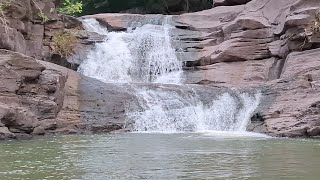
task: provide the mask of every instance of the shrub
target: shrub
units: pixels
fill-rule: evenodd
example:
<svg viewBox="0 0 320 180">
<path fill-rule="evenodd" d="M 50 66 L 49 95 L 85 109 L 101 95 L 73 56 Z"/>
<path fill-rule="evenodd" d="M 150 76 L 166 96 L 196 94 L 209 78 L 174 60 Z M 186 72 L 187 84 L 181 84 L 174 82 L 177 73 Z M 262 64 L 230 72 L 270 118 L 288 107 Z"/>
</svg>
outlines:
<svg viewBox="0 0 320 180">
<path fill-rule="evenodd" d="M 0 3 L 0 23 L 4 25 L 7 32 L 7 26 L 8 24 L 5 13 L 6 13 L 6 10 L 11 6 L 12 0 L 7 0 L 5 1 Z"/>
<path fill-rule="evenodd" d="M 312 34 L 320 33 L 320 12 L 318 12 L 315 17 L 315 20 L 311 22 L 307 28 L 307 31 L 311 33 Z"/>
<path fill-rule="evenodd" d="M 42 20 L 43 25 L 44 24 L 49 21 L 49 19 L 47 15 L 45 15 L 42 11 L 38 13 L 38 15 Z"/>
<path fill-rule="evenodd" d="M 75 33 L 74 32 L 66 31 L 62 31 L 57 33 L 53 36 L 53 53 L 58 54 L 62 57 L 66 57 L 65 58 L 72 56 L 75 52 L 75 48 L 78 42 L 78 38 L 77 38 Z"/>
<path fill-rule="evenodd" d="M 64 0 L 63 5 L 62 7 L 58 9 L 59 12 L 63 14 L 71 15 L 75 16 L 80 14 L 82 13 L 82 9 L 83 5 L 82 1 L 78 2 L 73 2 L 70 0 Z"/>
</svg>

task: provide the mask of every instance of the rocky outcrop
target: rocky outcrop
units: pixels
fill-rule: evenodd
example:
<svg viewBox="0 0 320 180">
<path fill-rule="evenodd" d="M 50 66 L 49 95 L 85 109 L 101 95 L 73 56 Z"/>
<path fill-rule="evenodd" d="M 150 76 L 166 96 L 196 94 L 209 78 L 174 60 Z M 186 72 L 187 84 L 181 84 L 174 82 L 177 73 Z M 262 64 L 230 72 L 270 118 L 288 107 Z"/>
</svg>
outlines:
<svg viewBox="0 0 320 180">
<path fill-rule="evenodd" d="M 107 133 L 113 131 L 123 129 L 125 122 L 125 115 L 124 111 L 125 107 L 125 103 L 128 99 L 132 99 L 132 95 L 129 94 L 125 87 L 120 87 L 115 84 L 106 84 L 94 79 L 80 75 L 79 73 L 63 67 L 43 61 L 38 62 L 50 69 L 59 71 L 68 76 L 64 90 L 65 96 L 62 109 L 61 110 L 57 117 L 57 129 L 53 132 L 62 134 L 83 133 Z"/>
<path fill-rule="evenodd" d="M 275 98 L 270 105 L 261 110 L 261 116 L 263 123 L 259 124 L 250 130 L 264 129 L 263 131 L 269 134 L 277 136 L 295 137 L 300 136 L 319 136 L 320 132 L 318 131 L 320 124 L 320 108 L 319 104 L 320 100 L 320 49 L 314 49 L 301 52 L 296 52 L 289 54 L 285 61 L 285 64 L 281 75 L 281 79 L 269 83 L 269 89 L 265 93 L 266 98 Z"/>
<path fill-rule="evenodd" d="M 0 30 L 0 49 L 5 49 L 21 53 L 34 58 L 44 60 L 70 68 L 77 69 L 72 65 L 78 62 L 83 57 L 86 52 L 86 49 L 91 48 L 87 46 L 91 44 L 89 39 L 90 35 L 83 30 L 81 22 L 77 19 L 70 16 L 58 14 L 55 4 L 55 0 L 13 0 L 15 1 L 0 0 L 0 3 L 7 3 L 8 5 L 4 6 L 4 13 L 1 17 Z M 64 57 L 57 53 L 53 38 L 63 32 L 72 32 L 78 39 L 74 49 L 76 55 L 69 57 Z"/>
<path fill-rule="evenodd" d="M 21 54 L 5 50 L 0 50 L 0 130 L 0 139 L 22 137 L 29 136 L 33 134 L 38 135 L 43 135 L 46 131 L 56 129 L 57 125 L 56 118 L 63 104 L 64 94 L 62 90 L 64 87 L 66 77 L 56 70 L 50 70 L 38 63 L 33 58 L 25 56 Z"/>
<path fill-rule="evenodd" d="M 85 133 L 106 133 L 117 130 L 123 129 L 125 122 L 125 104 L 128 100 L 133 98 L 126 89 L 129 87 L 119 87 L 113 84 L 106 84 L 94 79 L 82 76 L 78 73 L 67 68 L 48 62 L 34 59 L 30 57 L 14 52 L 0 49 L 0 139 L 19 138 L 28 138 L 35 135 L 62 134 Z"/>
</svg>

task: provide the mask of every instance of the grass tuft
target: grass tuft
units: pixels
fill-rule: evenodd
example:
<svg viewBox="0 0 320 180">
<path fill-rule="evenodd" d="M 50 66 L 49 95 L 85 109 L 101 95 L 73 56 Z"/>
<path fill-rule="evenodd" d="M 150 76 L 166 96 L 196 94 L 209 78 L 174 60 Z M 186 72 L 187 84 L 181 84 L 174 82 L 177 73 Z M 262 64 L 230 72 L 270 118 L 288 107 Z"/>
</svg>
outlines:
<svg viewBox="0 0 320 180">
<path fill-rule="evenodd" d="M 0 3 L 0 23 L 4 25 L 5 27 L 5 31 L 7 34 L 8 26 L 8 22 L 5 14 L 9 7 L 10 7 L 13 0 L 7 0 L 5 1 Z"/>
<path fill-rule="evenodd" d="M 78 40 L 79 41 L 74 32 L 64 31 L 63 31 L 56 33 L 53 37 L 53 45 L 52 50 L 53 48 L 53 53 L 58 54 L 62 57 L 66 57 L 65 58 L 72 56 L 75 52 L 76 45 L 78 44 Z"/>
</svg>

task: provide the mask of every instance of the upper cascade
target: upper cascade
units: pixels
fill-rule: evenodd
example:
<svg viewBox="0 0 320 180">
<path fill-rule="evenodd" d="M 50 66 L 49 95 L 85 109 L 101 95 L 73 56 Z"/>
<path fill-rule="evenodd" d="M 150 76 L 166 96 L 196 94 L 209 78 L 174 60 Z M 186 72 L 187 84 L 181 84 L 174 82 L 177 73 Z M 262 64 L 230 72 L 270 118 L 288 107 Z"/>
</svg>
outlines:
<svg viewBox="0 0 320 180">
<path fill-rule="evenodd" d="M 84 19 L 83 22 L 87 31 L 98 33 L 102 35 L 106 35 L 104 42 L 96 44 L 94 48 L 88 53 L 88 56 L 84 62 L 79 66 L 79 72 L 87 76 L 106 82 L 121 83 L 140 82 L 144 83 L 146 82 L 170 84 L 180 84 L 182 81 L 182 63 L 177 59 L 175 49 L 172 48 L 171 43 L 170 29 L 173 27 L 169 24 L 171 16 L 166 16 L 162 21 L 162 25 L 148 24 L 135 28 L 133 27 L 125 32 L 108 32 L 106 28 L 102 27 L 95 19 Z"/>
</svg>

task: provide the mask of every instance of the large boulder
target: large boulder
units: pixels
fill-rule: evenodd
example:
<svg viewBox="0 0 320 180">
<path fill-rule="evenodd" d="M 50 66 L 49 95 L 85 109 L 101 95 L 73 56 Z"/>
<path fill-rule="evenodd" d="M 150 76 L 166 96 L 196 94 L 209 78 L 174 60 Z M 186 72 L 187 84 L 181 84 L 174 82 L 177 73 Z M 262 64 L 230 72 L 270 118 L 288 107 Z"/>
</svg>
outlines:
<svg viewBox="0 0 320 180">
<path fill-rule="evenodd" d="M 106 133 L 122 129 L 125 124 L 125 103 L 131 99 L 132 99 L 132 95 L 130 95 L 129 91 L 126 91 L 126 87 L 119 86 L 115 84 L 106 84 L 94 79 L 80 75 L 80 74 L 72 70 L 44 61 L 37 61 L 49 69 L 59 71 L 68 76 L 64 90 L 64 99 L 63 106 L 57 117 L 57 129 L 52 132 L 65 134 L 80 133 Z"/>
<path fill-rule="evenodd" d="M 63 90 L 66 77 L 62 75 L 59 71 L 46 69 L 45 67 L 38 63 L 33 58 L 25 56 L 21 54 L 5 50 L 0 50 L 0 125 L 2 133 L 6 137 L 16 137 L 17 134 L 32 134 L 35 128 L 42 127 L 47 130 L 56 128 L 56 118 L 63 105 L 64 95 Z"/>
</svg>

